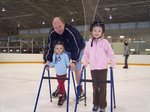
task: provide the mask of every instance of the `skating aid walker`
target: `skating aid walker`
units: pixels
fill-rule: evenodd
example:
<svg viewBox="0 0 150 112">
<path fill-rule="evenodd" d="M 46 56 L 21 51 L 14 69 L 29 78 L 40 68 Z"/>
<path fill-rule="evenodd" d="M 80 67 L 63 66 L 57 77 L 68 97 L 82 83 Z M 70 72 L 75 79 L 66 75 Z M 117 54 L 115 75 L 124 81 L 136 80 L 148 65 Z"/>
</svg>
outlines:
<svg viewBox="0 0 150 112">
<path fill-rule="evenodd" d="M 46 64 L 43 70 L 42 77 L 41 78 L 39 87 L 38 92 L 36 99 L 35 105 L 34 108 L 34 112 L 36 112 L 36 109 L 37 107 L 40 94 L 43 81 L 43 79 L 48 79 L 49 87 L 50 98 L 50 102 L 52 102 L 51 87 L 51 81 L 49 80 L 53 79 L 57 79 L 68 80 L 67 93 L 67 99 L 66 112 L 69 112 L 69 101 L 70 87 L 70 68 L 69 66 L 68 72 L 68 76 L 69 77 L 65 78 L 52 77 L 50 76 L 50 72 L 51 71 L 47 70 L 48 74 L 48 76 L 44 76 L 45 74 L 46 68 Z M 76 94 L 75 86 L 76 88 L 75 84 L 74 75 L 73 77 L 73 73 L 72 71 L 72 75 L 73 83 L 75 92 Z"/>
<path fill-rule="evenodd" d="M 110 83 L 110 112 L 113 112 L 113 104 L 115 109 L 116 107 L 115 96 L 114 81 L 113 74 L 113 70 L 111 66 L 110 68 L 110 80 L 108 80 L 105 82 L 99 82 L 102 83 Z M 79 85 L 81 85 L 82 82 L 84 82 L 85 97 L 84 102 L 85 104 L 84 105 L 86 106 L 86 97 L 87 99 L 86 94 L 86 82 L 92 82 L 94 81 L 90 79 L 86 79 L 86 70 L 83 66 L 82 69 L 80 81 Z M 75 112 L 77 112 L 77 106 L 79 103 L 79 97 L 80 89 L 77 93 L 75 106 L 74 111 Z M 84 78 L 82 79 L 83 74 L 84 74 Z"/>
</svg>

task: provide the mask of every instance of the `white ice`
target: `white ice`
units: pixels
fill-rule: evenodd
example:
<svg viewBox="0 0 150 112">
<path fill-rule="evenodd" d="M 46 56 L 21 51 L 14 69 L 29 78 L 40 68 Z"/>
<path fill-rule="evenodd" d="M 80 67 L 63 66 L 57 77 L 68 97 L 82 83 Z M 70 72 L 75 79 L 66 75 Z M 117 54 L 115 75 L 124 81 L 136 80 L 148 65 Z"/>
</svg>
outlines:
<svg viewBox="0 0 150 112">
<path fill-rule="evenodd" d="M 42 64 L 0 64 L 0 112 L 33 112 L 37 94 L 44 65 Z M 116 109 L 114 109 L 114 112 L 150 112 L 150 66 L 129 66 L 129 69 L 123 69 L 121 65 L 119 65 L 113 70 L 114 72 L 114 78 L 116 102 Z M 57 98 L 53 98 L 53 100 L 51 103 L 50 100 L 49 95 L 48 80 L 44 80 L 43 83 L 39 100 L 37 107 L 37 112 L 66 112 L 66 103 L 62 106 L 57 106 Z M 87 106 L 84 106 L 84 101 L 80 102 L 77 109 L 77 112 L 91 112 L 92 108 L 92 87 L 91 83 L 87 83 Z M 75 97 L 73 83 L 71 78 L 70 96 L 69 101 L 69 112 L 74 112 L 75 101 Z M 110 112 L 110 84 L 108 84 L 107 89 L 108 87 L 107 96 L 108 105 L 107 108 L 107 112 Z M 52 80 L 51 83 L 52 87 L 52 91 L 56 88 L 57 84 L 57 80 Z M 87 69 L 87 78 L 91 79 L 90 73 L 89 66 Z M 51 69 L 51 75 L 55 77 L 55 73 L 54 69 Z M 66 90 L 67 88 L 67 80 L 66 82 Z M 110 73 L 109 71 L 108 75 L 108 77 Z"/>
</svg>

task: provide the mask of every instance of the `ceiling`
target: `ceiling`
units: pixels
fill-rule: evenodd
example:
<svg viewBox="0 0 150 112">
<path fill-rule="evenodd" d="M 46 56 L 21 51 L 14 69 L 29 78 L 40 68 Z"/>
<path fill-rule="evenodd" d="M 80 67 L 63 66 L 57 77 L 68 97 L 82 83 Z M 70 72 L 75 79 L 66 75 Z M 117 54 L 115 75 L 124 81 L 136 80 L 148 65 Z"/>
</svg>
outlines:
<svg viewBox="0 0 150 112">
<path fill-rule="evenodd" d="M 56 16 L 60 16 L 64 18 L 64 19 L 67 23 L 71 23 L 75 25 L 81 25 L 90 24 L 94 17 L 99 17 L 105 23 L 116 23 L 133 22 L 150 21 L 150 0 L 0 0 L 0 33 L 6 32 L 10 32 L 23 29 L 24 29 L 47 28 L 51 26 L 51 22 L 52 18 Z M 72 23 L 71 21 L 73 17 L 74 21 Z M 5 11 L 2 11 L 3 8 L 5 8 Z M 112 17 L 112 19 L 110 19 L 110 14 Z"/>
</svg>

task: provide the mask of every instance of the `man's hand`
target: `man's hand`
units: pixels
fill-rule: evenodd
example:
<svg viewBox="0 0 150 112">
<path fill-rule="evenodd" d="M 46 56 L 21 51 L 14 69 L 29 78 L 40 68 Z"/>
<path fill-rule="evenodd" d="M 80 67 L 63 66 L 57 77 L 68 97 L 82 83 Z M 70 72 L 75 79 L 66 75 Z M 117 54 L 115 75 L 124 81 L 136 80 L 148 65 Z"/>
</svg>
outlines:
<svg viewBox="0 0 150 112">
<path fill-rule="evenodd" d="M 74 71 L 75 69 L 76 64 L 72 62 L 70 63 L 71 71 Z"/>
</svg>

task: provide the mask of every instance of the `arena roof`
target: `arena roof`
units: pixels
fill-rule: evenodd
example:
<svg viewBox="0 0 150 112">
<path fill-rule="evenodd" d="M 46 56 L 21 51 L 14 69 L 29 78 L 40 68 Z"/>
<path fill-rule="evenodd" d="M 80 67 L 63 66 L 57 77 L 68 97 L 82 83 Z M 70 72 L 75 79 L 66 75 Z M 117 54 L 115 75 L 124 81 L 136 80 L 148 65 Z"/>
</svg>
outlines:
<svg viewBox="0 0 150 112">
<path fill-rule="evenodd" d="M 105 23 L 120 23 L 133 22 L 150 21 L 150 0 L 0 0 L 0 31 L 3 32 L 10 31 L 14 29 L 29 29 L 42 28 L 46 28 L 50 27 L 52 18 L 56 16 L 60 16 L 63 17 L 66 22 L 71 23 L 75 25 L 82 25 L 87 24 L 87 25 L 92 21 L 94 17 L 99 17 Z"/>
</svg>

